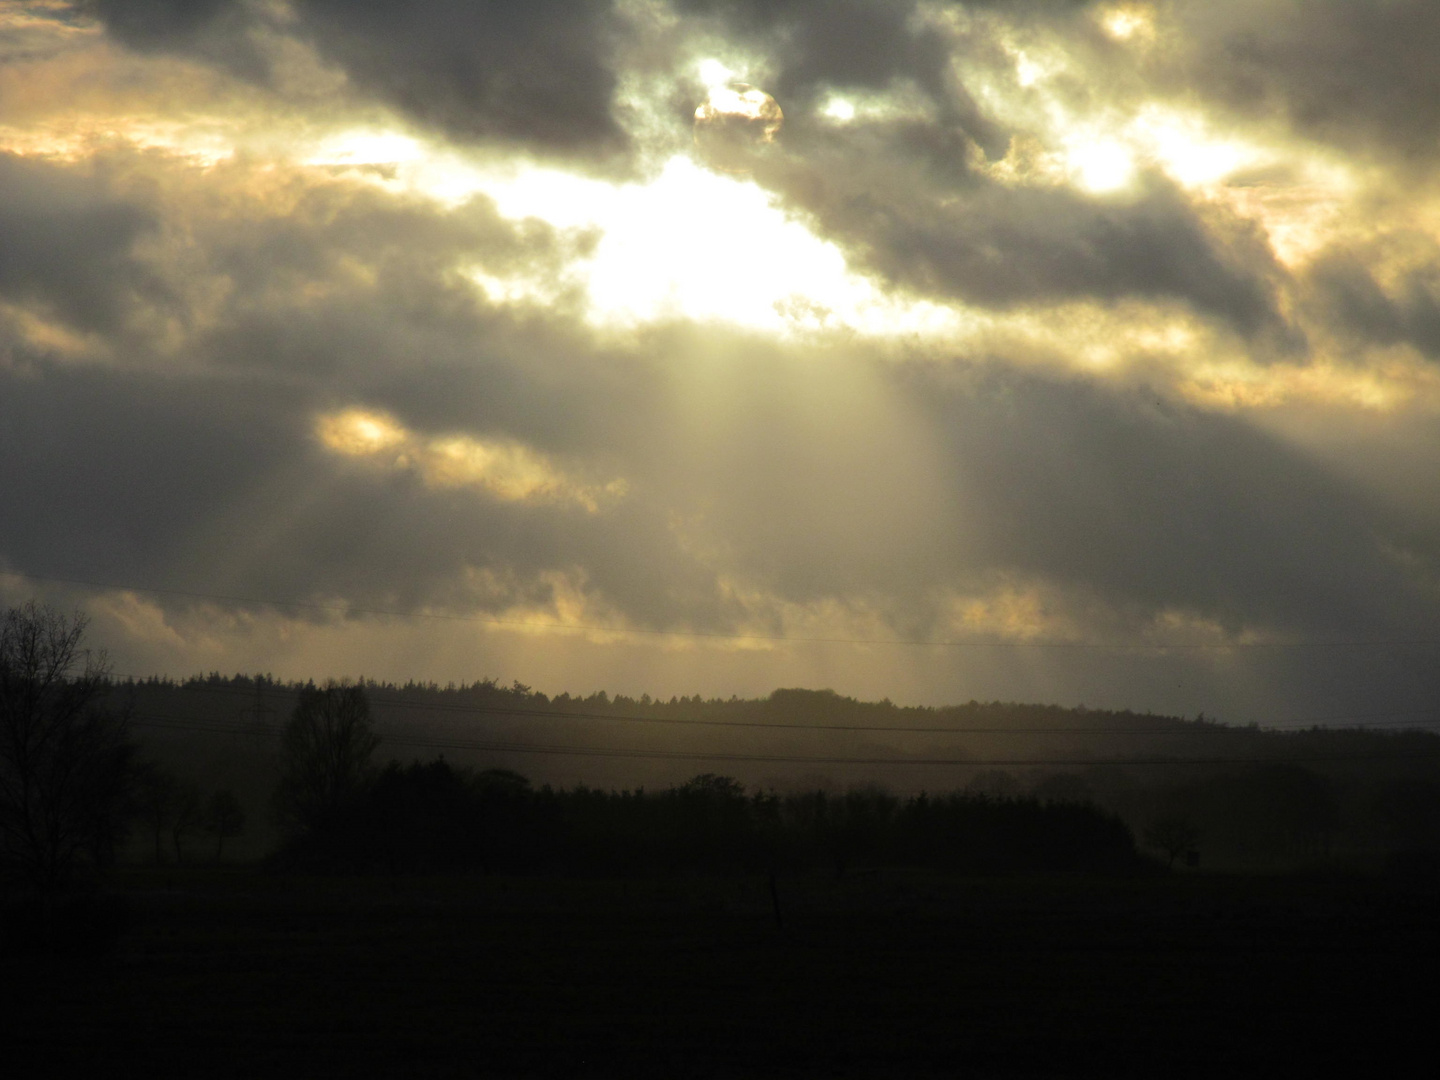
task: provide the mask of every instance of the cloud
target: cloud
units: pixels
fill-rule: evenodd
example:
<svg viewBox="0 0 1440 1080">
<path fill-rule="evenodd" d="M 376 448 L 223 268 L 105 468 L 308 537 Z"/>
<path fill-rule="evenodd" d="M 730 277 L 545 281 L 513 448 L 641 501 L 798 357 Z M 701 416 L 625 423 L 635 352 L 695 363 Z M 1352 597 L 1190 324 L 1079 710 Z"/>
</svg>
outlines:
<svg viewBox="0 0 1440 1080">
<path fill-rule="evenodd" d="M 97 16 L 104 21 L 109 32 L 127 44 L 150 48 L 170 47 L 191 42 L 205 34 L 217 30 L 217 24 L 241 18 L 245 5 L 231 0 L 83 0 L 77 7 Z"/>
<path fill-rule="evenodd" d="M 741 75 L 777 96 L 787 119 L 777 147 L 757 146 L 747 164 L 757 180 L 844 251 L 854 265 L 919 295 L 996 309 L 1087 298 L 1107 303 L 1126 298 L 1180 301 L 1248 337 L 1265 336 L 1267 348 L 1302 348 L 1301 336 L 1281 313 L 1284 276 L 1264 231 L 1211 199 L 1199 203 L 1177 180 L 1209 175 L 1197 163 L 1230 148 L 1198 144 L 1176 117 L 1142 114 L 1143 100 L 1126 99 L 1135 89 L 1131 64 L 1078 4 L 1064 10 L 1021 4 L 978 5 L 965 10 L 905 3 L 783 4 L 697 3 L 676 6 L 723 35 L 747 41 L 757 57 Z M 1098 155 L 1112 144 L 1124 176 L 1101 194 L 1083 190 L 1096 173 Z M 1044 87 L 1025 84 L 1026 50 L 1048 57 L 1066 50 Z M 1016 177 L 1014 159 L 1026 147 L 1051 160 L 1045 169 Z"/>
<path fill-rule="evenodd" d="M 608 56 L 619 26 L 609 0 L 577 0 L 541 5 L 512 0 L 480 4 L 457 0 L 431 0 L 403 5 L 351 0 L 297 0 L 285 5 L 246 4 L 236 0 L 92 0 L 88 4 L 117 39 L 135 48 L 191 53 L 263 83 L 276 79 L 274 43 L 277 38 L 306 42 L 322 60 L 339 67 L 359 93 L 394 106 L 415 119 L 459 139 L 495 142 L 573 158 L 623 155 L 628 140 L 611 112 L 617 81 Z"/>
<path fill-rule="evenodd" d="M 457 0 L 432 0 L 399 8 L 387 3 L 355 3 L 348 0 L 299 0 L 295 8 L 306 34 L 323 55 L 341 64 L 356 84 L 458 137 L 497 138 L 542 149 L 604 153 L 622 149 L 626 140 L 611 111 L 616 79 L 606 56 L 615 27 L 611 3 L 585 0 L 543 5 L 515 1 L 480 5 Z"/>
<path fill-rule="evenodd" d="M 1003 154 L 1007 136 L 1005 129 L 985 114 L 954 70 L 956 56 L 990 47 L 982 28 L 958 29 L 944 17 L 960 9 L 941 9 L 906 0 L 820 2 L 804 0 L 771 3 L 742 0 L 678 0 L 673 6 L 678 13 L 713 22 L 724 37 L 747 42 L 750 48 L 765 57 L 765 67 L 773 73 L 768 90 L 806 110 L 816 105 L 822 95 L 834 90 L 886 91 L 898 81 L 915 86 L 934 110 L 939 126 L 960 132 L 989 151 Z"/>
<path fill-rule="evenodd" d="M 509 440 L 493 440 L 453 434 L 425 438 L 408 431 L 386 415 L 358 408 L 320 415 L 316 422 L 317 437 L 327 449 L 344 456 L 374 462 L 392 469 L 417 471 L 428 485 L 437 488 L 477 487 L 504 501 L 576 503 L 592 513 L 599 512 L 602 504 L 623 497 L 627 486 L 622 479 L 602 484 L 587 484 L 563 473 L 553 462 L 520 443 Z"/>
<path fill-rule="evenodd" d="M 1413 634 L 1427 623 L 1436 598 L 1388 554 L 1387 544 L 1420 539 L 1427 563 L 1440 556 L 1440 536 L 1417 526 L 1413 513 L 1398 514 L 1320 464 L 1241 419 L 1169 404 L 1140 389 L 1112 394 L 1081 382 L 1009 377 L 985 377 L 963 391 L 926 395 L 953 448 L 954 486 L 959 503 L 977 508 L 963 527 L 976 562 L 1101 597 L 1119 610 L 1131 606 L 1149 617 L 1170 607 L 1196 612 L 1236 632 L 1246 626 L 1318 637 L 1362 625 L 1383 633 Z"/>
<path fill-rule="evenodd" d="M 0 237 L 0 299 L 36 306 L 42 314 L 56 317 L 83 331 L 119 331 L 127 308 L 135 295 L 156 292 L 156 284 L 133 253 L 137 241 L 151 233 L 157 222 L 147 209 L 107 192 L 103 183 L 65 169 L 0 153 Z"/>
<path fill-rule="evenodd" d="M 108 36 L 129 48 L 145 53 L 167 53 L 193 57 L 250 80 L 263 81 L 272 75 L 274 58 L 265 47 L 263 29 L 272 25 L 285 6 L 250 3 L 245 0 L 76 0 L 75 9 L 102 22 Z"/>
<path fill-rule="evenodd" d="M 1427 244 L 1423 259 L 1386 276 L 1391 279 L 1388 289 L 1378 282 L 1373 268 L 1386 268 L 1384 256 L 1365 259 L 1358 252 L 1342 249 L 1330 251 L 1311 268 L 1310 279 L 1320 316 L 1350 338 L 1386 346 L 1401 342 L 1412 345 L 1430 360 L 1440 359 L 1440 245 Z"/>
<path fill-rule="evenodd" d="M 864 347 L 763 344 L 749 334 L 680 327 L 615 349 L 576 326 L 488 306 L 454 265 L 474 257 L 495 266 L 553 264 L 555 234 L 505 225 L 483 201 L 448 211 L 317 178 L 277 205 L 259 197 L 246 215 L 216 216 L 207 202 L 166 201 L 196 248 L 183 258 L 197 295 L 210 296 L 206 272 L 225 282 L 224 302 L 196 320 L 176 355 L 187 360 L 187 380 L 71 374 L 47 367 L 38 382 L 17 388 L 12 424 L 29 416 L 11 459 L 26 486 L 6 495 L 16 505 L 45 504 L 44 488 L 106 492 L 62 531 L 85 541 L 77 551 L 50 550 L 31 521 L 6 547 L 51 565 L 131 552 L 114 573 L 151 580 L 206 551 L 204 577 L 230 578 L 248 594 L 439 598 L 475 568 L 503 569 L 523 597 L 554 574 L 582 571 L 583 589 L 636 625 L 732 629 L 765 620 L 772 605 L 877 605 L 898 630 L 929 633 L 952 594 L 987 596 L 998 579 L 1074 597 L 1094 596 L 1143 623 L 1173 607 L 1218 620 L 1236 633 L 1248 627 L 1320 630 L 1349 621 L 1402 624 L 1428 610 L 1374 537 L 1401 536 L 1395 520 L 1240 419 L 1153 401 L 1137 390 L 1009 372 L 1004 365 L 911 367 L 887 376 L 881 353 Z M 247 558 L 219 524 L 253 516 L 279 522 L 264 559 Z M 312 451 L 317 415 L 322 441 L 388 468 L 348 474 Z M 587 516 L 621 475 L 632 493 L 591 525 L 565 512 L 567 502 Z M 69 415 L 85 441 L 61 454 L 39 433 Z M 338 396 L 368 402 L 369 428 L 331 403 Z M 239 375 L 246 381 L 218 413 L 209 398 Z M 583 462 L 584 481 L 552 462 Z M 133 424 L 149 434 L 133 444 L 120 433 Z M 457 591 L 451 603 L 490 603 Z M 724 401 L 705 386 L 720 378 Z"/>
<path fill-rule="evenodd" d="M 635 534 L 646 522 L 590 512 L 583 490 L 551 486 L 520 491 L 513 473 L 475 470 L 471 455 L 447 464 L 450 443 L 428 446 L 428 483 L 407 475 L 348 470 L 311 437 L 314 395 L 272 379 L 233 384 L 209 377 L 123 376 L 94 369 L 67 371 L 50 368 L 26 378 L 6 379 L 0 426 L 8 468 L 0 489 L 4 505 L 31 509 L 5 515 L 0 544 L 9 564 L 36 573 L 252 596 L 262 599 L 340 599 L 360 605 L 492 610 L 550 595 L 552 574 L 584 566 L 598 597 L 614 592 L 625 608 L 646 619 L 657 571 L 671 584 L 682 576 L 656 559 L 655 537 Z M 466 587 L 468 574 L 489 568 L 498 572 L 507 589 Z M 487 445 L 481 440 L 459 440 L 462 451 Z"/>
<path fill-rule="evenodd" d="M 1263 240 L 1241 222 L 1208 221 L 1171 185 L 1156 177 L 1136 196 L 1117 198 L 1089 197 L 1068 188 L 1014 187 L 976 179 L 926 185 L 924 163 L 913 159 L 933 146 L 929 134 L 916 130 L 913 140 L 886 130 L 871 137 L 847 133 L 843 143 L 816 150 L 799 165 L 766 176 L 854 258 L 890 280 L 924 293 L 996 308 L 1088 298 L 1109 302 L 1129 297 L 1179 300 L 1247 335 L 1279 327 L 1283 321 L 1276 308 L 1275 281 L 1279 271 Z M 895 161 L 911 158 L 912 170 L 895 170 Z"/>
<path fill-rule="evenodd" d="M 1097 5 L 856 3 L 494 4 L 170 3 L 86 4 L 108 29 L 52 12 L 0 43 L 21 50 L 33 93 L 0 136 L 0 543 L 5 582 L 64 577 L 250 598 L 246 603 L 106 595 L 105 626 L 149 655 L 177 657 L 212 624 L 193 656 L 330 661 L 351 646 L 381 661 L 468 663 L 439 633 L 360 614 L 371 609 L 699 634 L 912 641 L 987 636 L 1035 650 L 968 659 L 900 648 L 634 635 L 516 642 L 481 629 L 464 641 L 550 675 L 681 692 L 686 656 L 719 693 L 819 680 L 890 697 L 1008 696 L 1150 704 L 1260 701 L 1284 694 L 1357 698 L 1384 681 L 1364 656 L 1258 659 L 1237 644 L 1414 637 L 1440 621 L 1440 517 L 1433 497 L 1440 250 L 1420 135 L 1390 103 L 1426 84 L 1405 59 L 1341 102 L 1352 75 L 1301 69 L 1347 50 L 1338 26 L 1377 42 L 1422 25 L 1420 9 L 1398 3 L 1362 27 L 1336 5 L 1317 5 L 1313 35 L 1289 9 L 1163 4 L 1124 37 Z M 710 171 L 692 131 L 705 59 L 775 96 L 784 126 L 737 143 L 735 172 Z M 1216 645 L 1214 655 L 1066 657 L 1035 642 Z M 1394 701 L 1434 682 L 1413 657 L 1398 657 Z M 301 53 L 325 78 L 300 86 L 280 69 Z M 282 616 L 265 599 L 327 605 Z"/>
<path fill-rule="evenodd" d="M 1263 3 L 1187 3 L 1174 7 L 1174 35 L 1185 55 L 1182 68 L 1188 84 L 1242 116 L 1277 115 L 1304 136 L 1413 167 L 1424 167 L 1440 150 L 1434 135 L 1440 118 L 1440 75 L 1434 63 L 1432 44 L 1440 33 L 1440 9 L 1425 0 L 1405 0 L 1377 5 L 1358 5 L 1339 0 L 1297 4 L 1276 1 Z"/>
</svg>

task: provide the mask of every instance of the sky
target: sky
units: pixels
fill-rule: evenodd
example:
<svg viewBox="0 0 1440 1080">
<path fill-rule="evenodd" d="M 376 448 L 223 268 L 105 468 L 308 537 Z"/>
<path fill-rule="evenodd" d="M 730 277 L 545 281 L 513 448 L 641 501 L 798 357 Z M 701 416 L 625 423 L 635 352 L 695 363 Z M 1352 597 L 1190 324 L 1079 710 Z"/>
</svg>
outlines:
<svg viewBox="0 0 1440 1080">
<path fill-rule="evenodd" d="M 1206 715 L 1236 722 L 1418 717 L 1440 703 L 1440 73 L 1440 6 L 1426 0 L 913 3 L 908 0 L 416 0 L 0 0 L 0 603 L 37 599 L 90 618 L 89 638 L 122 674 L 266 671 L 281 677 L 520 681 L 546 692 L 748 696 L 796 685 L 912 705 L 1002 699 Z"/>
</svg>

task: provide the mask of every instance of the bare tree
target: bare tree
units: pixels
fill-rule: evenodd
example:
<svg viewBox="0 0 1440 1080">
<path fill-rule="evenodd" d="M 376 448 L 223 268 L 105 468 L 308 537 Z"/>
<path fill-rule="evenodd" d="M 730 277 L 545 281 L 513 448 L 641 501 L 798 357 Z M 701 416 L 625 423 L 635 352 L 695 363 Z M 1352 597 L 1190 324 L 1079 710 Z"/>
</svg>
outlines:
<svg viewBox="0 0 1440 1080">
<path fill-rule="evenodd" d="M 235 793 L 227 788 L 214 792 L 205 807 L 204 823 L 206 830 L 217 839 L 216 857 L 217 862 L 222 858 L 224 839 L 243 833 L 246 819 L 244 809 Z"/>
<path fill-rule="evenodd" d="M 133 749 L 124 713 L 104 707 L 109 675 L 104 657 L 81 648 L 87 621 L 81 614 L 66 615 L 33 602 L 6 610 L 0 621 L 0 856 L 42 889 L 62 886 L 78 865 L 108 863 L 124 830 Z"/>
<path fill-rule="evenodd" d="M 1151 821 L 1145 829 L 1144 838 L 1147 845 L 1165 853 L 1169 860 L 1168 865 L 1173 866 L 1175 859 L 1194 850 L 1199 840 L 1199 832 L 1185 816 L 1173 812 L 1163 814 Z"/>
<path fill-rule="evenodd" d="M 153 834 L 155 859 L 157 865 L 163 862 L 164 839 L 174 819 L 180 796 L 180 783 L 172 774 L 153 762 L 145 761 L 136 766 L 133 787 L 133 806 L 139 818 Z"/>
<path fill-rule="evenodd" d="M 282 773 L 274 801 L 281 826 L 291 833 L 316 830 L 359 795 L 370 775 L 370 758 L 380 740 L 372 730 L 368 700 L 362 686 L 329 686 L 323 689 L 304 689 L 283 733 Z"/>
<path fill-rule="evenodd" d="M 171 822 L 171 836 L 177 864 L 183 863 L 184 858 L 182 842 L 185 835 L 203 825 L 203 803 L 200 791 L 194 784 L 182 782 L 177 790 L 177 797 L 174 815 Z"/>
</svg>

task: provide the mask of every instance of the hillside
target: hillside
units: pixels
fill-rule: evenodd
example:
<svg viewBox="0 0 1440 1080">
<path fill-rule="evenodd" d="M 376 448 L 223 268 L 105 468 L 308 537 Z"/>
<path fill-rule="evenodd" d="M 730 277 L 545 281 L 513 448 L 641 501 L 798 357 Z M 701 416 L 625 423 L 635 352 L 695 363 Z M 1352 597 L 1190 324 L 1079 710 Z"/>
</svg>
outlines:
<svg viewBox="0 0 1440 1080">
<path fill-rule="evenodd" d="M 1440 846 L 1440 736 L 1424 731 L 1351 727 L 1290 730 L 1227 726 L 1215 721 L 1042 705 L 990 702 L 934 708 L 859 701 L 826 691 L 784 689 L 753 700 L 547 695 L 517 684 L 507 688 L 487 680 L 464 686 L 366 683 L 385 762 L 444 758 L 458 767 L 511 769 L 538 786 L 663 789 L 704 771 L 731 775 L 752 790 L 839 792 L 873 785 L 901 794 L 965 790 L 996 796 L 1095 803 L 1122 816 L 1139 835 L 1158 818 L 1181 816 L 1194 823 L 1207 859 L 1248 864 L 1342 856 L 1374 861 L 1393 851 Z M 280 730 L 301 688 L 263 678 L 208 676 L 179 683 L 157 680 L 116 684 L 113 698 L 130 709 L 145 752 L 208 789 L 228 787 L 242 794 L 253 827 L 238 850 L 254 854 L 270 842 L 265 824 Z"/>
</svg>

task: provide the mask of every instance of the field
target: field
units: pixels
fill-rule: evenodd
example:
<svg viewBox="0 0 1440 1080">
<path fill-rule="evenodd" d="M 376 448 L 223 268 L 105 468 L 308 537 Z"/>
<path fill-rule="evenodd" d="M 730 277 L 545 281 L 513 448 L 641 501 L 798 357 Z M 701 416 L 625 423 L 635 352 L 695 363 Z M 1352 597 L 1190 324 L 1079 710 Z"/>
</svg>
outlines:
<svg viewBox="0 0 1440 1080">
<path fill-rule="evenodd" d="M 779 879 L 780 921 L 764 878 L 592 881 L 531 878 L 398 881 L 289 878 L 248 870 L 131 871 L 116 883 L 130 922 L 113 954 L 102 958 L 13 957 L 5 962 L 3 1029 L 7 1060 L 26 1066 L 8 1075 L 58 1075 L 61 1067 L 103 1075 L 306 1076 L 987 1076 L 1284 1074 L 1328 1062 L 1386 1068 L 1428 1040 L 1436 1002 L 1437 906 L 1434 892 L 1363 877 L 1235 877 L 1195 874 L 1139 879 L 1041 878 L 978 880 L 894 871 Z"/>
</svg>

